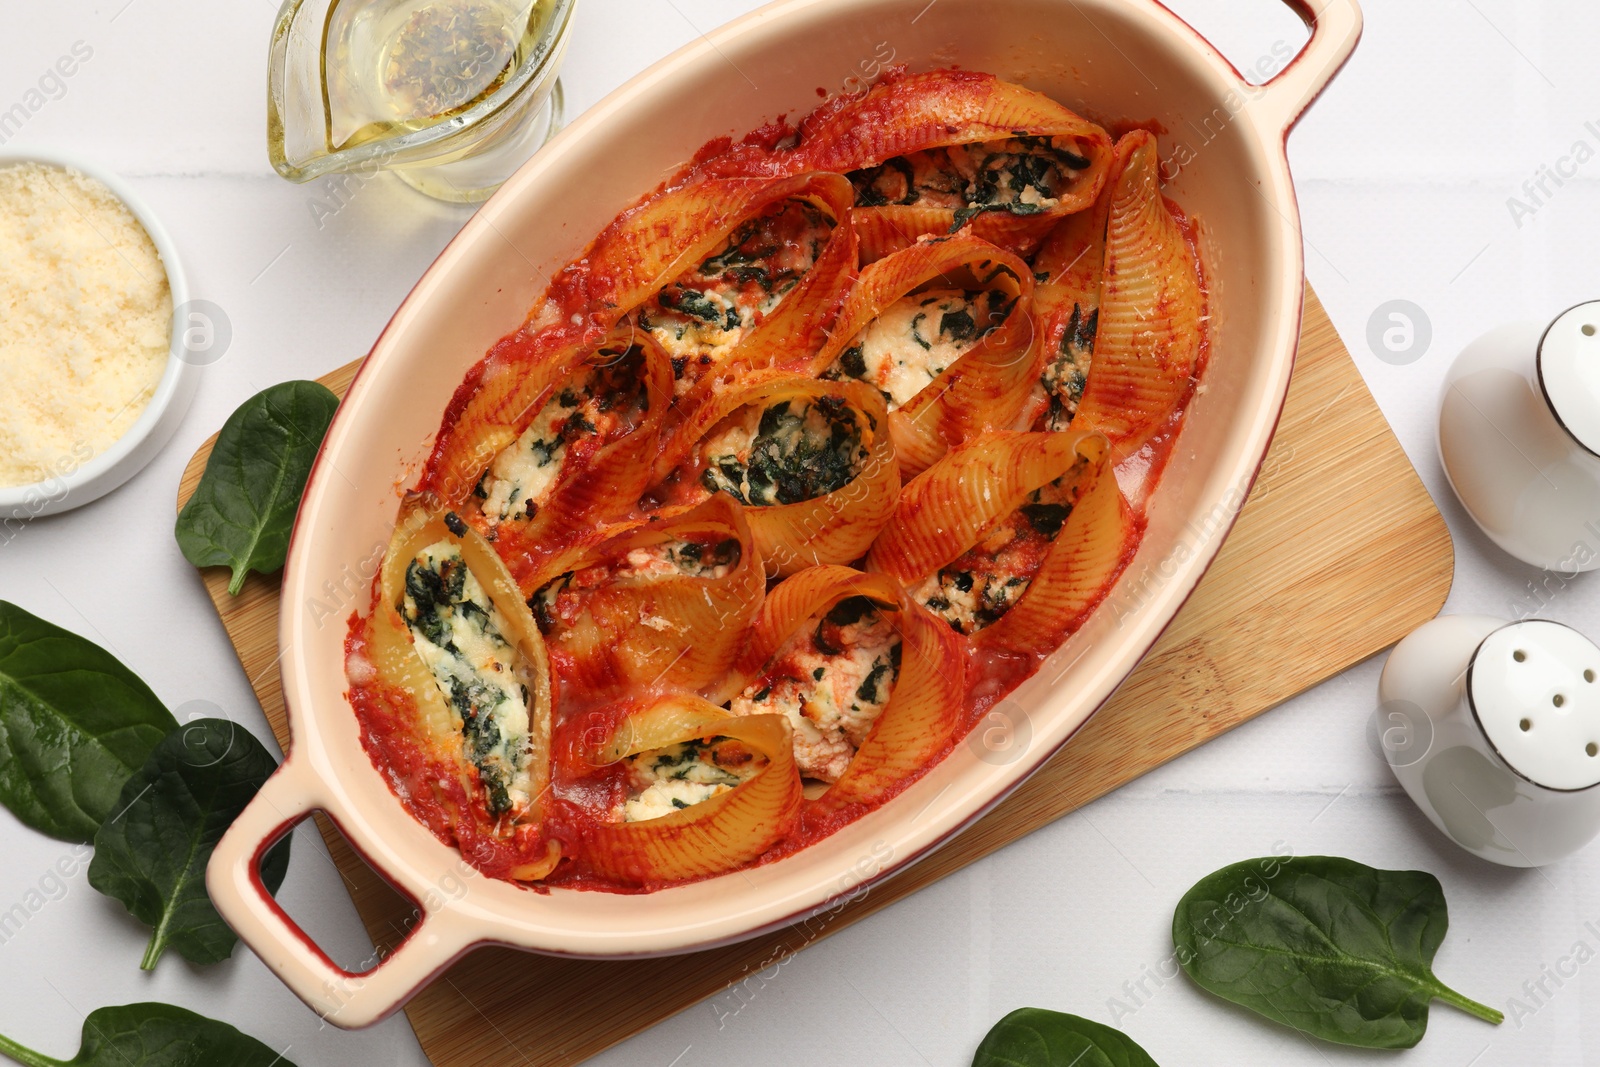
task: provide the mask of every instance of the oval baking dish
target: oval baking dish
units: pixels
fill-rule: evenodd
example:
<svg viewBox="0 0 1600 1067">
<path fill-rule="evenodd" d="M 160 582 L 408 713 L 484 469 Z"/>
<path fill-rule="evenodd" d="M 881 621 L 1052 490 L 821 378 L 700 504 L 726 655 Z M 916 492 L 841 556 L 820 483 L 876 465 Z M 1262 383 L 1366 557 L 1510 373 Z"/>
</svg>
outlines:
<svg viewBox="0 0 1600 1067">
<path fill-rule="evenodd" d="M 293 745 L 286 760 L 215 850 L 207 885 L 223 917 L 299 997 L 338 1026 L 363 1027 L 384 1017 L 471 946 L 493 942 L 553 954 L 617 958 L 705 949 L 803 919 L 926 855 L 997 803 L 1071 737 L 1129 673 L 1182 605 L 1215 555 L 1255 476 L 1282 411 L 1299 332 L 1304 274 L 1298 214 L 1284 150 L 1285 133 L 1354 49 L 1362 21 L 1354 0 L 1289 0 L 1313 31 L 1304 51 L 1266 85 L 1252 86 L 1194 31 L 1154 0 L 942 0 L 921 10 L 900 0 L 779 0 L 695 42 L 640 74 L 573 123 L 478 212 L 417 284 L 375 345 L 334 421 L 303 499 L 284 575 L 279 637 Z M 479 875 L 407 813 L 367 756 L 345 693 L 344 624 L 321 609 L 324 588 L 363 587 L 389 539 L 401 485 L 413 480 L 456 383 L 496 340 L 519 325 L 549 280 L 611 218 L 714 137 L 741 135 L 778 115 L 807 113 L 822 93 L 852 92 L 888 53 L 915 71 L 955 65 L 1024 84 L 1099 122 L 1134 121 L 1161 131 L 1168 194 L 1199 220 L 1212 306 L 1212 361 L 1149 509 L 1149 525 L 1136 555 L 1101 610 L 1003 704 L 1007 715 L 1024 721 L 1032 743 L 998 761 L 980 745 L 963 744 L 893 801 L 786 860 L 640 896 L 559 889 L 537 893 Z M 423 918 L 408 939 L 372 971 L 355 976 L 334 965 L 261 889 L 257 864 L 268 846 L 313 810 L 324 810 L 371 865 L 417 903 Z"/>
</svg>

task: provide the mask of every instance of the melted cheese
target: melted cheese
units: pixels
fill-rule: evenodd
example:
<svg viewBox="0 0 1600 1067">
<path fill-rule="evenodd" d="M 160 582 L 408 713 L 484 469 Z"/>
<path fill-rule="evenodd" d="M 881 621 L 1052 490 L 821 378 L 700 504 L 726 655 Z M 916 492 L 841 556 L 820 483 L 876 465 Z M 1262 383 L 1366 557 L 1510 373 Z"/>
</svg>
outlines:
<svg viewBox="0 0 1600 1067">
<path fill-rule="evenodd" d="M 549 398 L 515 443 L 498 453 L 479 485 L 483 514 L 492 525 L 519 515 L 531 518 L 550 495 L 562 474 L 572 442 L 590 434 L 604 439 L 614 433 L 625 417 L 641 412 L 647 399 L 636 375 L 642 362 L 636 355 L 601 368 L 592 368 L 576 381 Z"/>
<path fill-rule="evenodd" d="M 722 361 L 738 342 L 763 308 L 762 294 L 734 291 L 732 287 L 714 284 L 700 290 L 680 284 L 680 292 L 665 290 L 639 311 L 639 324 L 653 335 L 679 367 L 686 361 L 696 361 L 700 367 L 709 367 Z M 675 393 L 684 394 L 696 378 L 690 375 L 678 375 Z"/>
<path fill-rule="evenodd" d="M 1039 424 L 1040 429 L 1057 432 L 1069 429 L 1085 390 L 1091 364 L 1098 317 L 1097 309 L 1085 310 L 1082 305 L 1075 304 L 1054 356 L 1043 369 L 1035 393 L 1044 411 Z"/>
<path fill-rule="evenodd" d="M 909 402 L 1005 318 L 988 294 L 973 294 L 960 290 L 931 290 L 901 298 L 889 306 L 853 339 L 837 361 L 822 377 L 831 378 L 853 377 L 873 384 L 884 394 L 891 412 Z"/>
<path fill-rule="evenodd" d="M 928 576 L 908 589 L 911 596 L 948 623 L 959 633 L 972 634 L 999 620 L 1024 594 L 1031 583 L 1032 573 L 974 572 L 953 565 Z"/>
<path fill-rule="evenodd" d="M 630 793 L 616 814 L 623 822 L 638 822 L 658 818 L 703 802 L 737 787 L 764 767 L 765 760 L 757 757 L 740 743 L 726 738 L 713 738 L 705 741 L 693 740 L 638 754 L 629 760 Z"/>
<path fill-rule="evenodd" d="M 791 199 L 775 205 L 737 228 L 712 255 L 652 296 L 638 311 L 638 325 L 651 332 L 673 359 L 676 394 L 683 395 L 708 369 L 724 360 L 754 323 L 777 307 L 811 269 L 831 234 L 833 222 L 811 203 Z"/>
<path fill-rule="evenodd" d="M 720 579 L 727 576 L 738 564 L 740 557 L 739 542 L 730 539 L 716 544 L 670 540 L 629 550 L 625 558 L 626 573 L 649 578 L 684 576 L 711 579 Z"/>
<path fill-rule="evenodd" d="M 965 193 L 969 207 L 1000 208 L 1020 214 L 1040 213 L 1059 205 L 1059 195 L 1090 161 L 1072 151 L 1073 145 L 1069 140 L 1028 137 L 994 142 L 956 146 L 949 149 L 951 163 L 966 181 Z"/>
<path fill-rule="evenodd" d="M 1025 504 L 985 528 L 977 543 L 962 556 L 908 588 L 908 593 L 960 633 L 972 634 L 1000 620 L 1027 591 L 1043 559 L 1076 502 L 1085 461 L 1080 461 L 1069 473 L 1031 493 Z"/>
<path fill-rule="evenodd" d="M 462 559 L 459 546 L 444 540 L 421 550 L 409 566 L 401 612 L 413 634 L 414 648 L 461 721 L 464 758 L 476 768 L 488 794 L 490 815 L 520 811 L 529 804 L 530 774 L 527 766 L 530 728 L 529 688 L 519 653 L 506 638 L 506 622 Z"/>
<path fill-rule="evenodd" d="M 730 712 L 737 715 L 782 712 L 793 726 L 795 760 L 803 775 L 831 783 L 842 776 L 889 699 L 898 672 L 900 639 L 885 614 L 869 608 L 853 621 L 843 624 L 816 617 L 794 634 L 772 659 L 763 675 L 730 703 Z"/>
</svg>

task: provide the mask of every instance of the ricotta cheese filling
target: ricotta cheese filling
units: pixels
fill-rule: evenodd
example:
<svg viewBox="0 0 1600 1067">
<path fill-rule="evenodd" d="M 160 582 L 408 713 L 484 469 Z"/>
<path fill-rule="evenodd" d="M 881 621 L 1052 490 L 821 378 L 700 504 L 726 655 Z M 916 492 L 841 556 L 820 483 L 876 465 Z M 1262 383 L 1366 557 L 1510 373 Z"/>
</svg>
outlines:
<svg viewBox="0 0 1600 1067">
<path fill-rule="evenodd" d="M 547 634 L 576 623 L 588 598 L 596 589 L 621 579 L 658 579 L 672 577 L 686 577 L 713 580 L 724 578 L 737 568 L 742 555 L 740 543 L 734 538 L 702 541 L 671 539 L 632 549 L 618 559 L 563 574 L 540 588 L 527 601 L 542 632 Z M 677 624 L 658 616 L 642 614 L 640 622 L 655 629 L 677 629 Z"/>
<path fill-rule="evenodd" d="M 463 756 L 477 771 L 487 796 L 490 817 L 523 810 L 530 803 L 530 686 L 520 654 L 507 638 L 507 623 L 463 560 L 458 545 L 445 540 L 423 548 L 408 566 L 401 613 L 413 635 L 414 647 L 461 722 Z"/>
<path fill-rule="evenodd" d="M 797 631 L 772 658 L 761 677 L 731 701 L 729 711 L 737 716 L 781 712 L 790 720 L 793 730 L 795 760 L 802 775 L 830 783 L 840 779 L 888 702 L 900 670 L 902 642 L 888 614 L 863 596 L 844 600 Z"/>
<path fill-rule="evenodd" d="M 960 557 L 907 589 L 910 594 L 959 633 L 973 634 L 995 623 L 1009 611 L 1029 588 L 1045 556 L 1059 534 L 1077 500 L 1081 475 L 1088 461 L 1080 460 L 1070 472 L 1029 494 L 1026 503 L 987 527 L 975 545 Z"/>
<path fill-rule="evenodd" d="M 628 796 L 613 815 L 623 822 L 640 822 L 658 818 L 703 802 L 737 787 L 765 767 L 768 761 L 738 740 L 721 736 L 691 740 L 636 755 L 628 759 Z"/>
<path fill-rule="evenodd" d="M 854 338 L 822 376 L 829 379 L 854 378 L 875 385 L 884 395 L 891 412 L 906 404 L 1005 320 L 1015 300 L 1000 289 L 976 292 L 954 289 L 937 289 L 904 296 L 886 308 Z"/>
<path fill-rule="evenodd" d="M 624 559 L 625 570 L 617 572 L 647 577 L 684 576 L 713 579 L 724 578 L 736 568 L 741 556 L 740 543 L 735 539 L 730 538 L 717 542 L 669 540 L 629 550 Z"/>
<path fill-rule="evenodd" d="M 636 317 L 640 327 L 651 332 L 673 359 L 676 395 L 682 395 L 713 366 L 722 361 L 760 317 L 774 310 L 812 268 L 832 233 L 834 223 L 821 209 L 806 201 L 794 199 L 778 203 L 738 227 L 715 253 L 659 291 L 641 306 Z"/>
<path fill-rule="evenodd" d="M 1055 355 L 1047 364 L 1041 374 L 1040 385 L 1046 405 L 1041 428 L 1050 431 L 1063 431 L 1070 427 L 1086 387 L 1097 326 L 1098 309 L 1087 310 L 1076 303 Z"/>
<path fill-rule="evenodd" d="M 517 440 L 497 455 L 476 488 L 485 517 L 491 526 L 515 517 L 532 518 L 551 495 L 569 457 L 569 447 L 587 437 L 602 441 L 634 427 L 648 412 L 649 398 L 643 382 L 643 352 L 635 346 L 624 353 L 598 352 L 599 364 L 591 364 L 584 372 L 548 400 Z"/>
<path fill-rule="evenodd" d="M 912 153 L 848 175 L 857 192 L 857 206 L 912 205 L 956 210 L 957 228 L 975 215 L 987 211 L 1004 211 L 1016 214 L 1038 214 L 1058 206 L 1060 196 L 1091 162 L 1076 151 L 1077 143 L 1070 137 L 1021 136 L 997 141 L 964 144 Z"/>
<path fill-rule="evenodd" d="M 856 413 L 841 397 L 825 395 L 812 399 L 783 400 L 765 407 L 752 403 L 732 413 L 708 434 L 699 448 L 703 467 L 700 482 L 708 492 L 725 492 L 743 504 L 755 506 L 787 505 L 813 499 L 841 489 L 859 474 L 869 454 Z"/>
</svg>

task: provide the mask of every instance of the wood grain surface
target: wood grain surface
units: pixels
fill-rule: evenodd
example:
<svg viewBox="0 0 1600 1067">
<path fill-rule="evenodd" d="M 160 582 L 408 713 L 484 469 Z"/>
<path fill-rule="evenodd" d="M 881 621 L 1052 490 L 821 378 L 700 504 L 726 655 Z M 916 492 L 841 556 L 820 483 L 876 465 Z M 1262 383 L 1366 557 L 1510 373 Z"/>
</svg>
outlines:
<svg viewBox="0 0 1600 1067">
<path fill-rule="evenodd" d="M 1452 582 L 1454 554 L 1446 525 L 1393 435 L 1314 294 L 1307 288 L 1301 345 L 1284 415 L 1258 480 L 1226 545 L 1198 589 L 1148 656 L 1079 735 L 1005 802 L 939 852 L 848 904 L 799 926 L 733 946 L 696 954 L 691 968 L 674 959 L 610 962 L 576 961 L 490 948 L 469 954 L 417 996 L 406 1010 L 424 1049 L 439 1067 L 552 1067 L 573 1064 L 761 970 L 1104 794 L 1392 644 L 1441 608 Z M 202 576 L 280 744 L 289 744 L 277 659 L 278 578 L 251 574 L 239 596 L 227 595 L 227 570 L 213 567 Z M 384 952 L 404 937 L 413 909 L 360 860 L 326 820 L 318 822 L 375 944 Z M 208 440 L 189 463 L 179 490 L 179 507 L 192 493 L 212 447 Z M 341 396 L 356 371 L 352 363 L 320 379 Z"/>
</svg>

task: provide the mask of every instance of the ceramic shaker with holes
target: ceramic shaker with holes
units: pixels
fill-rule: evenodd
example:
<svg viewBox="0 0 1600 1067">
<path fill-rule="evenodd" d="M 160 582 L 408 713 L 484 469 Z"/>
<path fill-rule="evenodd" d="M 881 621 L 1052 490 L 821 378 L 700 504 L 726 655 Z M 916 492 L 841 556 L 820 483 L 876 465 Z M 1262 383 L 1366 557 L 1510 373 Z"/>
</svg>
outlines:
<svg viewBox="0 0 1600 1067">
<path fill-rule="evenodd" d="M 1501 548 L 1529 564 L 1570 574 L 1600 567 L 1600 300 L 1570 308 L 1547 326 L 1529 322 L 1502 325 L 1467 345 L 1447 374 L 1441 401 L 1438 442 L 1447 478 L 1471 517 Z"/>
<path fill-rule="evenodd" d="M 1381 675 L 1379 724 L 1385 752 L 1397 779 L 1430 820 L 1457 844 L 1483 858 L 1508 866 L 1541 866 L 1572 854 L 1600 831 L 1600 646 L 1561 623 L 1536 619 L 1513 622 L 1478 614 L 1435 618 L 1409 635 L 1393 649 Z"/>
</svg>

